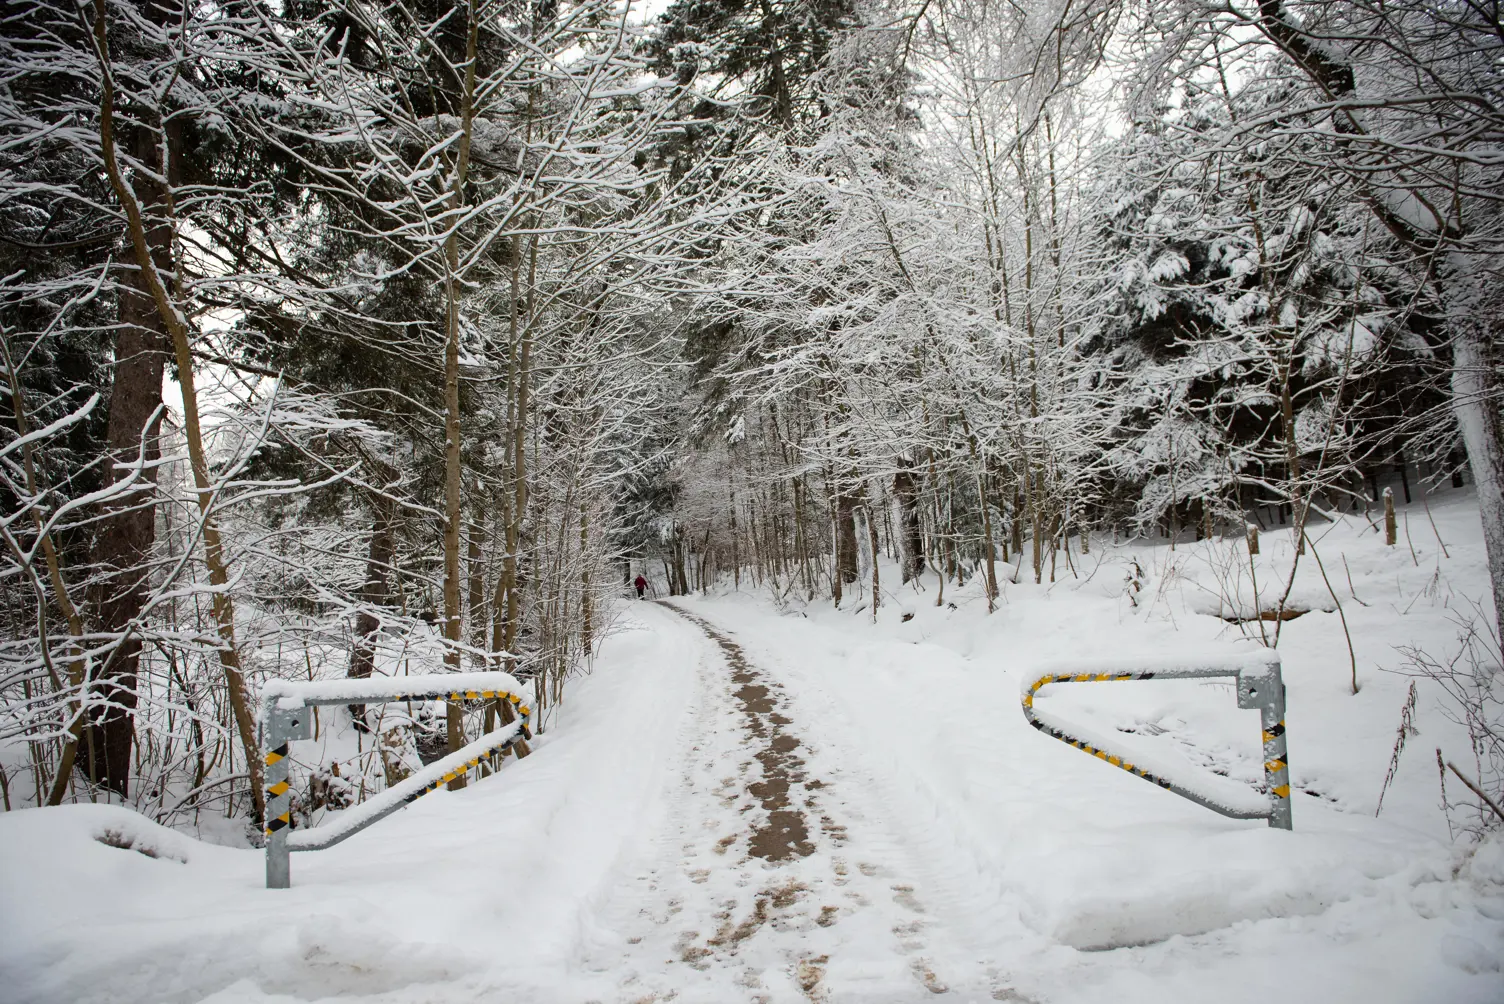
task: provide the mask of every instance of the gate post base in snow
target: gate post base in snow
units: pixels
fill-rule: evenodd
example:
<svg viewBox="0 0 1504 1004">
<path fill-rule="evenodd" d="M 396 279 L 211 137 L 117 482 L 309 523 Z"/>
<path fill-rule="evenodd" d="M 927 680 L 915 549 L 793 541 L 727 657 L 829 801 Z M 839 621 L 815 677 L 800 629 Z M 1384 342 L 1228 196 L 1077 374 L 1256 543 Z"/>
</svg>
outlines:
<svg viewBox="0 0 1504 1004">
<path fill-rule="evenodd" d="M 286 710 L 273 705 L 266 715 L 265 771 L 266 801 L 265 845 L 266 849 L 266 888 L 290 888 L 290 853 L 287 843 L 291 818 L 291 803 L 288 761 L 289 741 L 312 739 L 311 711 L 305 708 Z"/>
</svg>

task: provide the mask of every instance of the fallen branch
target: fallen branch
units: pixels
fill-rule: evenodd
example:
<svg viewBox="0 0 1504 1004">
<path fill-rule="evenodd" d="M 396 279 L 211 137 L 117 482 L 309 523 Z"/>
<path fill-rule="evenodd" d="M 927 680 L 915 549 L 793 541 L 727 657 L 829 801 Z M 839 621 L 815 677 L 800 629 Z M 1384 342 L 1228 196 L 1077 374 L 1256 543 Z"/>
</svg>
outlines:
<svg viewBox="0 0 1504 1004">
<path fill-rule="evenodd" d="M 1504 820 L 1504 810 L 1479 787 L 1459 770 L 1449 759 L 1445 764 L 1470 790 L 1484 801 L 1503 822 Z"/>
</svg>

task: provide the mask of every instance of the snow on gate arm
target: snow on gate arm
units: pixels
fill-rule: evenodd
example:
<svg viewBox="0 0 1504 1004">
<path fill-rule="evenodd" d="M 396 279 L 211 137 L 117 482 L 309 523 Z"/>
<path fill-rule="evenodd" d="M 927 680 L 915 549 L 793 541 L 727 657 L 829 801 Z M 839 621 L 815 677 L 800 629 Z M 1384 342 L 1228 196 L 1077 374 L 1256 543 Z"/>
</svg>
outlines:
<svg viewBox="0 0 1504 1004">
<path fill-rule="evenodd" d="M 263 700 L 269 708 L 273 700 L 282 710 L 290 710 L 314 703 L 359 703 L 367 700 L 446 697 L 455 694 L 478 697 L 489 693 L 522 696 L 527 692 L 516 678 L 504 671 L 326 680 L 309 682 L 274 680 L 268 682 L 263 689 Z"/>
<path fill-rule="evenodd" d="M 1280 664 L 1278 653 L 1261 646 L 1253 650 L 1209 656 L 1170 656 L 1100 657 L 1041 662 L 1023 676 L 1020 687 L 1025 694 L 1033 682 L 1046 675 L 1063 677 L 1084 675 L 1157 673 L 1173 678 L 1173 674 L 1191 672 L 1217 673 L 1232 676 L 1250 676 L 1268 677 Z"/>
</svg>

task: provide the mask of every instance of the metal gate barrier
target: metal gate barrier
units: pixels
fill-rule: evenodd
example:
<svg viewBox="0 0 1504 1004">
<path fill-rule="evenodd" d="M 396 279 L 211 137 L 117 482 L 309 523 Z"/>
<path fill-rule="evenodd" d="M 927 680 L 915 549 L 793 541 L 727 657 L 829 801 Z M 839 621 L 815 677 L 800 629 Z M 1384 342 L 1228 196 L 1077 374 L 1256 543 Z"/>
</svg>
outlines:
<svg viewBox="0 0 1504 1004">
<path fill-rule="evenodd" d="M 1285 729 L 1285 695 L 1279 655 L 1270 649 L 1231 658 L 1197 660 L 1176 665 L 1152 664 L 1147 660 L 1088 660 L 1048 665 L 1023 688 L 1022 701 L 1024 716 L 1035 729 L 1225 816 L 1244 819 L 1265 818 L 1271 827 L 1291 830 L 1292 820 Z M 1052 684 L 1146 680 L 1198 679 L 1236 677 L 1239 709 L 1259 709 L 1268 808 L 1242 809 L 1222 803 L 1132 763 L 1126 755 L 1106 749 L 1103 741 L 1089 741 L 1073 733 L 1070 726 L 1057 720 L 1041 721 L 1033 704 L 1038 691 Z"/>
<path fill-rule="evenodd" d="M 303 682 L 270 681 L 263 690 L 262 719 L 265 731 L 266 824 L 265 828 L 266 888 L 290 887 L 290 851 L 321 850 L 340 842 L 460 776 L 494 753 L 503 752 L 520 740 L 532 738 L 527 726 L 531 713 L 517 680 L 505 672 L 470 673 Z M 382 703 L 442 699 L 457 703 L 469 700 L 505 700 L 516 708 L 517 719 L 440 759 L 358 805 L 344 811 L 326 826 L 291 830 L 291 798 L 288 767 L 289 741 L 313 739 L 313 707 Z"/>
</svg>

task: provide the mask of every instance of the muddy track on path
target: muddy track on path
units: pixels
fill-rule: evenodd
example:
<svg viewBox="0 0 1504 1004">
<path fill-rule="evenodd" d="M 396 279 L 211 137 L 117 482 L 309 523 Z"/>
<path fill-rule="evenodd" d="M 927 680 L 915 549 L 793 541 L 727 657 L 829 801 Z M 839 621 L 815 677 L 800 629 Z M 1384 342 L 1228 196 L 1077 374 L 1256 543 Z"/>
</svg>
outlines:
<svg viewBox="0 0 1504 1004">
<path fill-rule="evenodd" d="M 809 855 L 816 849 L 810 839 L 809 822 L 790 794 L 792 789 L 819 787 L 819 781 L 807 781 L 799 740 L 785 730 L 792 720 L 779 712 L 778 688 L 750 664 L 739 646 L 710 623 L 666 601 L 662 604 L 698 627 L 720 646 L 732 672 L 733 694 L 743 713 L 748 733 L 763 746 L 754 756 L 762 768 L 762 777 L 747 787 L 767 814 L 766 820 L 753 826 L 747 852 L 754 857 L 776 862 Z"/>
<path fill-rule="evenodd" d="M 657 602 L 716 643 L 723 660 L 701 659 L 702 714 L 686 732 L 686 764 L 678 795 L 683 811 L 661 861 L 643 871 L 645 900 L 625 899 L 651 926 L 635 925 L 626 963 L 615 962 L 628 974 L 622 988 L 634 1003 L 672 1000 L 743 1000 L 757 1004 L 802 998 L 814 1004 L 846 999 L 911 1001 L 952 992 L 937 970 L 954 971 L 953 961 L 937 957 L 936 948 L 949 955 L 946 921 L 931 913 L 924 884 L 916 878 L 908 850 L 887 823 L 887 806 L 850 787 L 864 781 L 866 768 L 844 770 L 794 710 L 795 698 L 773 675 L 750 659 L 732 632 L 671 602 Z M 1023 1000 L 1000 982 L 982 975 L 994 1000 Z"/>
</svg>

